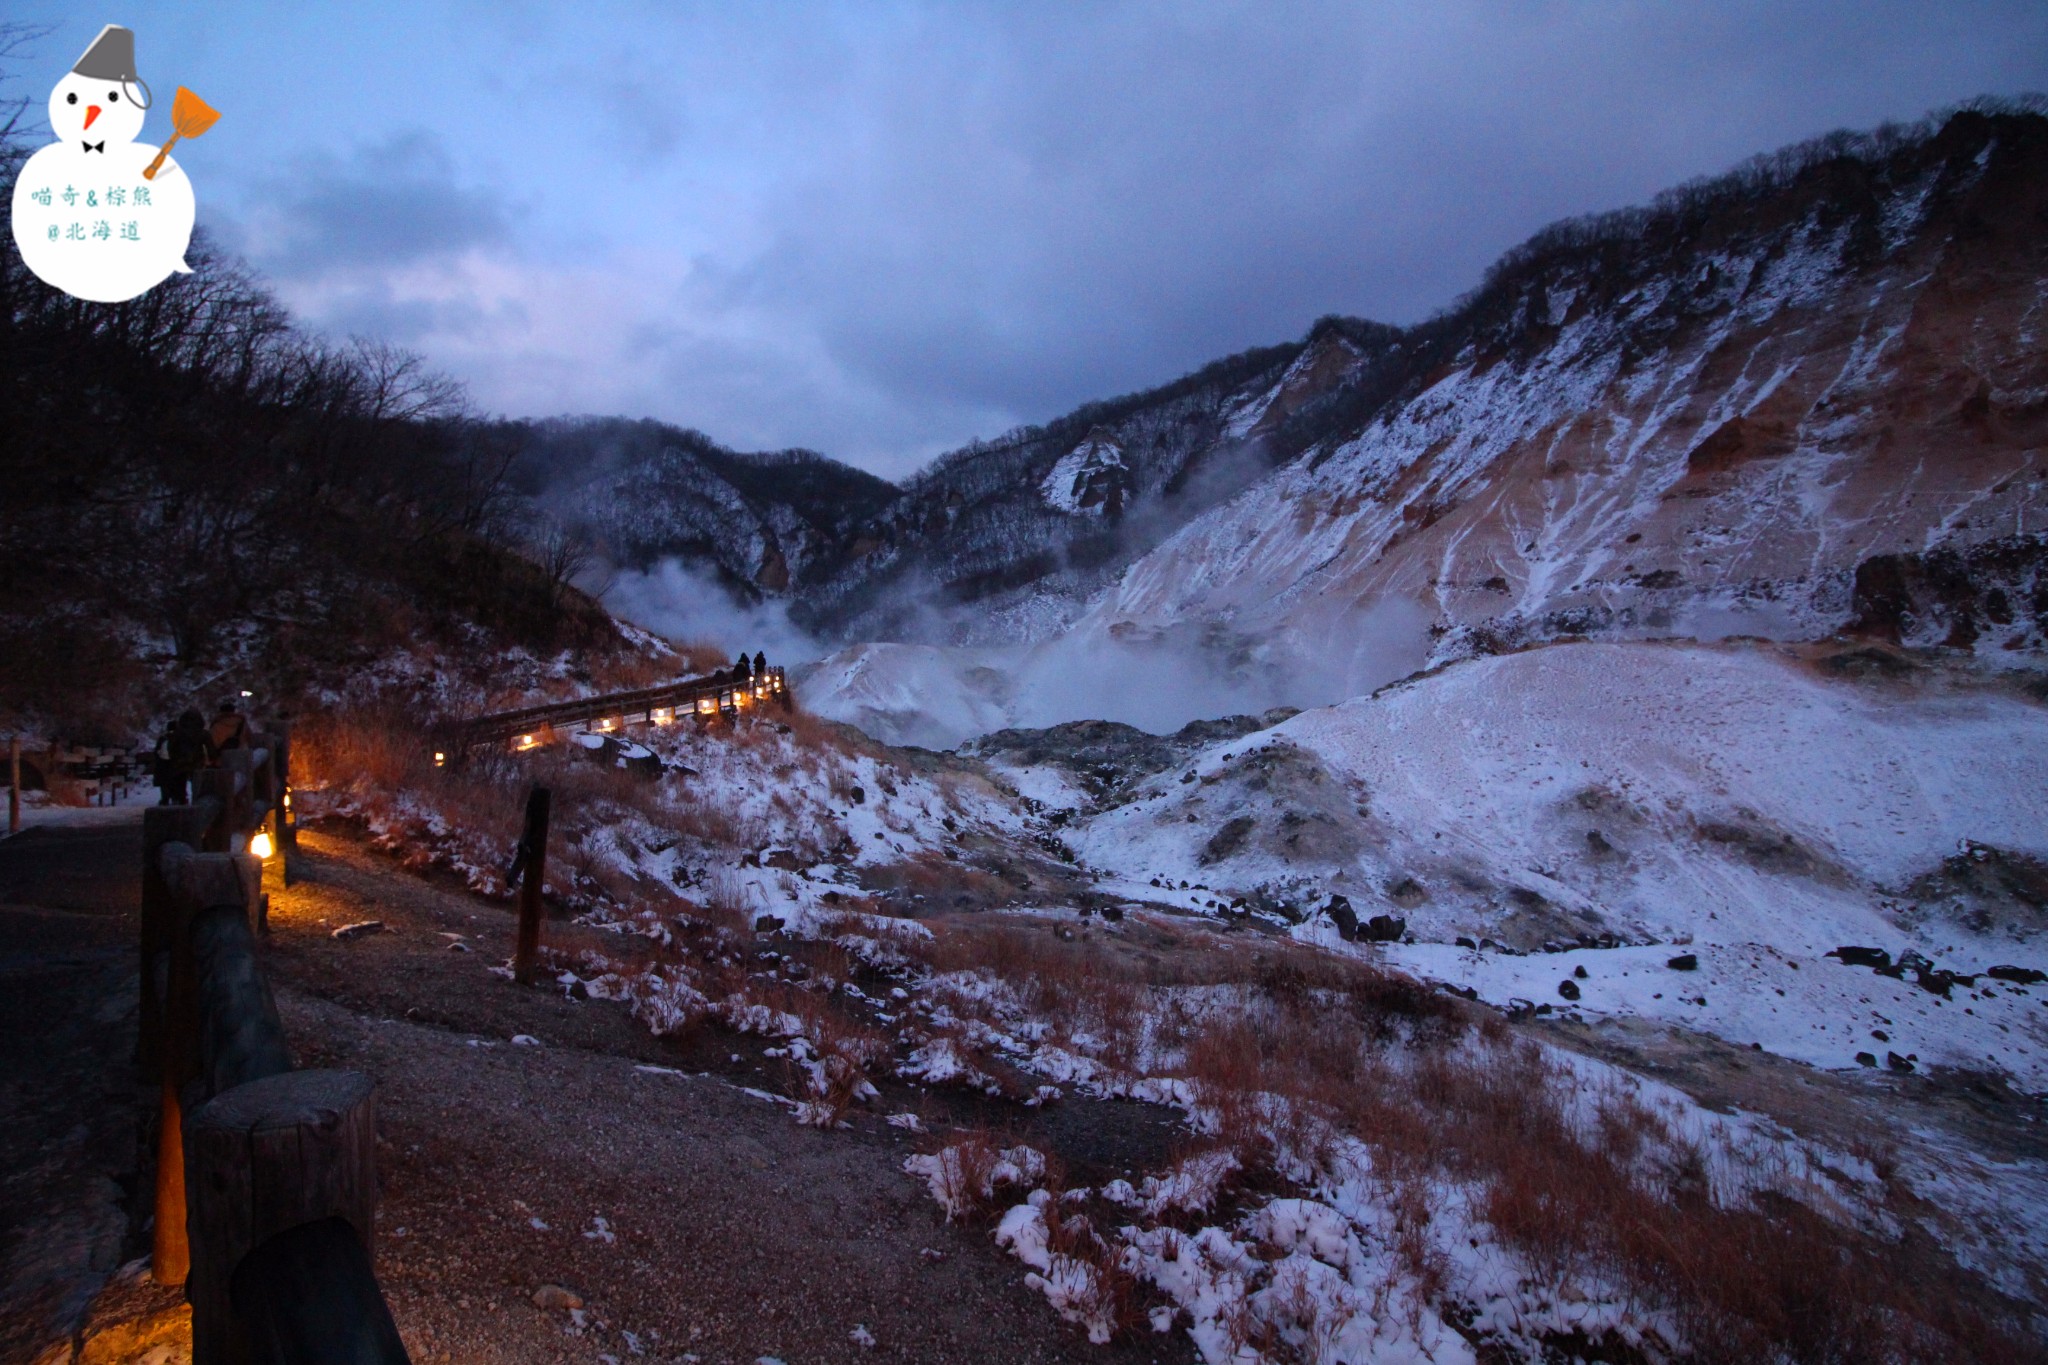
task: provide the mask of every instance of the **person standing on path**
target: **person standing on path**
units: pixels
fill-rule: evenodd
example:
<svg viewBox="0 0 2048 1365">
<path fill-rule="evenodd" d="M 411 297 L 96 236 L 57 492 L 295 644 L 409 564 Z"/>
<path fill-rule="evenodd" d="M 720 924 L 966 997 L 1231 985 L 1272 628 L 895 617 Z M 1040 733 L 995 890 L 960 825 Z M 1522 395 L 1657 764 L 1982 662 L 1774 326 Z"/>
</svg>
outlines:
<svg viewBox="0 0 2048 1365">
<path fill-rule="evenodd" d="M 158 784 L 163 794 L 164 804 L 189 804 L 191 779 L 207 764 L 213 753 L 212 743 L 203 719 L 197 709 L 189 709 L 181 714 L 166 734 L 159 751 L 163 758 L 159 771 Z"/>
<path fill-rule="evenodd" d="M 246 719 L 239 713 L 233 700 L 229 699 L 221 702 L 209 732 L 210 743 L 213 754 L 209 756 L 216 759 L 220 752 L 243 747 L 246 743 L 247 727 Z"/>
</svg>

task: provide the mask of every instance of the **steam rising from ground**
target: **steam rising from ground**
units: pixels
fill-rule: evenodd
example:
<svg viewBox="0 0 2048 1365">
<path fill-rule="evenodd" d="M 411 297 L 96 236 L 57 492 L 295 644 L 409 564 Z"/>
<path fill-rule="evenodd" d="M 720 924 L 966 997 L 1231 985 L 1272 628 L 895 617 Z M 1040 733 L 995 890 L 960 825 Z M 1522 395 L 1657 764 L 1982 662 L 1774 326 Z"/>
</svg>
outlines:
<svg viewBox="0 0 2048 1365">
<path fill-rule="evenodd" d="M 679 642 L 710 642 L 726 653 L 764 651 L 773 661 L 793 665 L 815 660 L 828 648 L 791 623 L 783 603 L 770 599 L 749 605 L 738 602 L 723 585 L 672 557 L 663 559 L 648 571 L 621 570 L 602 596 L 604 605 L 618 617 Z"/>
<path fill-rule="evenodd" d="M 1215 629 L 1184 628 L 1148 635 L 1118 634 L 1089 625 L 1034 646 L 977 647 L 874 643 L 846 647 L 797 674 L 798 695 L 811 710 L 859 727 L 885 741 L 948 749 L 986 731 L 1008 726 L 1041 727 L 1081 719 L 1115 720 L 1157 733 L 1170 733 L 1193 719 L 1260 713 L 1277 706 L 1304 708 L 1331 704 L 1415 671 L 1426 654 L 1428 614 L 1408 603 L 1383 603 L 1335 622 L 1321 640 L 1284 639 L 1252 648 Z"/>
<path fill-rule="evenodd" d="M 883 741 L 949 749 L 984 732 L 1011 726 L 1042 727 L 1083 719 L 1114 720 L 1157 733 L 1170 733 L 1194 719 L 1328 705 L 1368 691 L 1422 667 L 1430 615 L 1416 604 L 1396 601 L 1331 613 L 1310 638 L 1292 633 L 1255 643 L 1219 626 L 1186 625 L 1140 633 L 1091 613 L 1069 631 L 1034 645 L 964 646 L 870 641 L 834 649 L 793 624 L 782 602 L 740 603 L 716 580 L 671 557 L 647 571 L 621 571 L 604 595 L 605 606 L 628 621 L 676 640 L 713 643 L 723 653 L 765 651 L 772 660 L 798 667 L 797 692 L 809 710 L 862 728 Z"/>
<path fill-rule="evenodd" d="M 1181 626 L 1143 635 L 1096 627 L 1093 621 L 1030 650 L 1020 662 L 1012 710 L 1016 724 L 1037 727 L 1078 719 L 1112 719 L 1158 733 L 1169 733 L 1192 720 L 1234 714 L 1256 714 L 1280 705 L 1303 709 L 1337 703 L 1417 670 L 1426 656 L 1428 614 L 1417 606 L 1395 600 L 1335 617 L 1317 639 L 1285 636 L 1252 644 L 1219 627 Z"/>
</svg>

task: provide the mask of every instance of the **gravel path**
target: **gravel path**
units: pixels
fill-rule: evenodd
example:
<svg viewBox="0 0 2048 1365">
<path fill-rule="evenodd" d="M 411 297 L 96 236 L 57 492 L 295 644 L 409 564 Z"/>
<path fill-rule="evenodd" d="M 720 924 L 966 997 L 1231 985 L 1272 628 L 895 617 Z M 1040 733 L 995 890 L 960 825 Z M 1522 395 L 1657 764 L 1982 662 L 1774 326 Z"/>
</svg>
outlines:
<svg viewBox="0 0 2048 1365">
<path fill-rule="evenodd" d="M 416 1361 L 522 1362 L 659 1360 L 989 1362 L 1192 1360 L 1182 1335 L 1093 1348 L 1022 1283 L 1024 1268 L 995 1249 L 987 1228 L 952 1228 L 899 1164 L 921 1139 L 882 1123 L 881 1112 L 913 1105 L 943 1124 L 954 1101 L 897 1089 L 839 1133 L 797 1127 L 783 1106 L 741 1088 L 779 1089 L 786 1076 L 758 1041 L 703 1029 L 686 1041 L 654 1039 L 616 1004 L 571 1000 L 555 989 L 517 987 L 487 970 L 510 953 L 512 917 L 502 908 L 399 872 L 343 835 L 306 831 L 305 874 L 289 892 L 273 884 L 271 968 L 285 1022 L 301 1064 L 365 1069 L 380 1081 L 379 1274 Z M 1064 1144 L 1109 1170 L 1157 1158 L 1174 1138 L 1169 1121 L 1142 1106 L 1070 1104 L 1052 1118 L 1019 1109 L 1015 1123 L 1059 1123 Z M 557 947 L 618 946 L 616 938 L 552 923 L 545 938 Z M 582 1308 L 536 1306 L 542 1285 L 570 1289 Z M 366 919 L 383 920 L 385 931 L 337 941 L 331 929 Z"/>
</svg>

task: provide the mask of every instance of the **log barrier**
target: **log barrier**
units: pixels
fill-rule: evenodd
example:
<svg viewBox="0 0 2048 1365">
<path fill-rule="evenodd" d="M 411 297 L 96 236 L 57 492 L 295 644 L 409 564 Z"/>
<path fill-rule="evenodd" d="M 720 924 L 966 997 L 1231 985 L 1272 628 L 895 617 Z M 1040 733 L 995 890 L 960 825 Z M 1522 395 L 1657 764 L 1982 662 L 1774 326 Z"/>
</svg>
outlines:
<svg viewBox="0 0 2048 1365">
<path fill-rule="evenodd" d="M 146 1073 L 161 1074 L 153 1272 L 159 1283 L 183 1283 L 192 1309 L 193 1365 L 398 1365 L 409 1361 L 373 1272 L 375 1181 L 375 1082 L 357 1071 L 295 1070 L 258 948 L 268 922 L 259 858 L 250 846 L 266 825 L 290 867 L 288 765 L 282 736 L 252 736 L 251 746 L 222 754 L 221 766 L 201 772 L 193 804 L 145 810 L 141 928 L 142 1006 L 137 1055 Z"/>
</svg>

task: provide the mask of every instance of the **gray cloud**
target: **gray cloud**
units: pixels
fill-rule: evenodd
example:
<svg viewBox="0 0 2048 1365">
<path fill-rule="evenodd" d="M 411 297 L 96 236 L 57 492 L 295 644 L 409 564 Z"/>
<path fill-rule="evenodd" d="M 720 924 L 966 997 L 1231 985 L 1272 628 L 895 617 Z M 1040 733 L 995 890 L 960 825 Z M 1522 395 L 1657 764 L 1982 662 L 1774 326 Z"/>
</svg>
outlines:
<svg viewBox="0 0 2048 1365">
<path fill-rule="evenodd" d="M 346 157 L 323 152 L 303 155 L 263 185 L 262 207 L 245 226 L 248 248 L 260 266 L 282 277 L 297 278 L 368 266 L 406 266 L 482 246 L 498 246 L 511 237 L 504 193 L 485 187 L 460 185 L 457 164 L 439 137 L 414 129 L 359 147 Z"/>
<path fill-rule="evenodd" d="M 226 108 L 274 107 L 294 122 L 259 140 L 228 119 L 205 147 L 246 189 L 210 202 L 237 215 L 228 233 L 309 321 L 413 344 L 469 382 L 480 405 L 521 415 L 567 410 L 660 416 L 748 447 L 810 446 L 900 476 L 940 450 L 1107 395 L 1165 381 L 1221 354 L 1293 337 L 1326 311 L 1411 322 L 1454 300 L 1497 254 L 1553 219 L 1644 201 L 1661 188 L 1835 127 L 1867 127 L 1971 96 L 2048 87 L 2048 7 L 2037 0 L 1737 0 L 1691 5 L 1578 0 L 1445 0 L 1427 5 L 1318 0 L 1104 0 L 1086 5 L 915 0 L 647 7 L 597 0 L 573 17 L 546 5 L 409 0 L 319 28 L 338 49 L 324 88 L 239 92 L 273 34 L 254 30 L 201 75 Z M 464 63 L 430 60 L 458 34 Z"/>
<path fill-rule="evenodd" d="M 835 154 L 773 190 L 770 243 L 724 282 L 731 298 L 814 325 L 834 362 L 906 403 L 952 402 L 1040 418 L 1083 399 L 1162 380 L 1226 351 L 1296 335 L 1326 310 L 1411 321 L 1451 301 L 1503 249 L 1551 219 L 1643 199 L 1665 185 L 1839 124 L 1868 124 L 2048 72 L 2048 11 L 2008 5 L 1729 5 L 1709 7 L 1454 3 L 1407 9 L 1344 4 L 1004 8 L 979 24 L 943 25 L 949 50 L 855 89 Z"/>
</svg>

